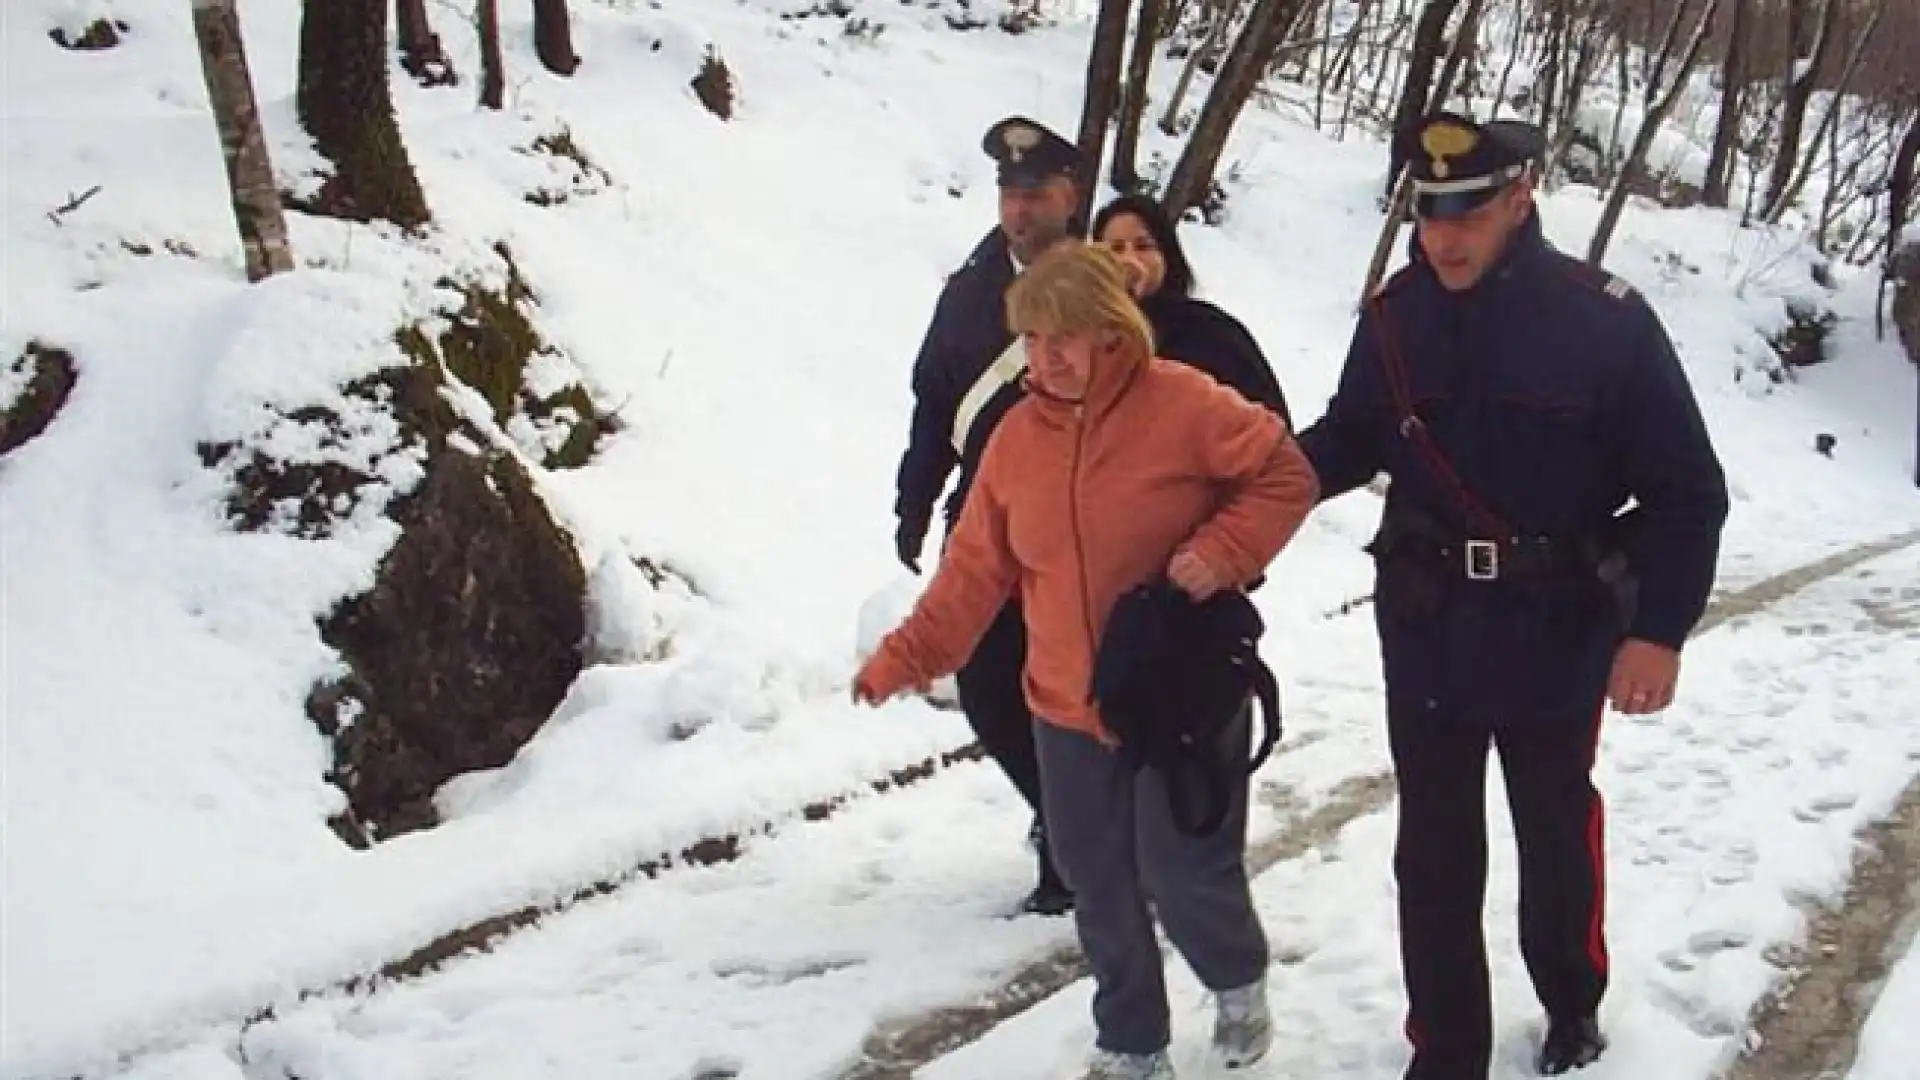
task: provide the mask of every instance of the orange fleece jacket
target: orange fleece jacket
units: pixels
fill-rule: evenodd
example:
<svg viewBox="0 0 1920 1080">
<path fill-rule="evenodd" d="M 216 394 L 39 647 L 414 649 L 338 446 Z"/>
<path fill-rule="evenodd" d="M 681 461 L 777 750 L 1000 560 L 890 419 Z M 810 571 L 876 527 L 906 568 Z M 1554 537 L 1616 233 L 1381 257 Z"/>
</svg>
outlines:
<svg viewBox="0 0 1920 1080">
<path fill-rule="evenodd" d="M 1227 580 L 1242 586 L 1259 575 L 1296 532 L 1318 498 L 1318 478 L 1278 416 L 1196 369 L 1170 360 L 1099 358 L 1083 403 L 1070 404 L 1033 392 L 1009 412 L 993 435 L 968 499 L 931 582 L 907 620 L 885 639 L 859 675 L 859 685 L 879 699 L 928 684 L 962 666 L 1005 601 L 1018 590 L 1030 639 L 1023 687 L 1031 709 L 1043 721 L 1111 741 L 1089 694 L 1094 660 L 1111 608 L 1126 590 L 1162 575 L 1175 553 L 1186 548 Z"/>
</svg>

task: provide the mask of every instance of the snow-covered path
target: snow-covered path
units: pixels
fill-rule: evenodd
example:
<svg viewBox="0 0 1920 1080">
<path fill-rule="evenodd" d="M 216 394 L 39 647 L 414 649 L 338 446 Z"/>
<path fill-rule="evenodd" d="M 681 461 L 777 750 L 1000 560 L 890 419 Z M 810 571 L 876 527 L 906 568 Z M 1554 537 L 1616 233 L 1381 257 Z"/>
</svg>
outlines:
<svg viewBox="0 0 1920 1080">
<path fill-rule="evenodd" d="M 753 844 L 740 860 L 629 887 L 432 976 L 365 995 L 327 995 L 244 1031 L 209 1032 L 205 1044 L 142 1061 L 129 1078 L 297 1076 L 307 1079 L 582 1076 L 807 1078 L 843 1075 L 875 1022 L 973 999 L 1037 956 L 1071 953 L 1067 923 L 1004 917 L 1027 872 L 1027 855 L 1005 843 L 1025 819 L 991 767 L 966 764 L 933 781 L 853 805 L 832 820 Z M 1768 955 L 1800 930 L 1796 898 L 1832 895 L 1845 885 L 1854 830 L 1882 812 L 1920 767 L 1920 735 L 1905 715 L 1920 683 L 1920 552 L 1908 546 L 1813 582 L 1761 612 L 1735 615 L 1689 647 L 1684 699 L 1664 716 L 1609 727 L 1598 779 L 1610 802 L 1611 934 L 1617 972 L 1606 1015 L 1616 1046 L 1592 1077 L 1705 1079 L 1734 1056 L 1747 1014 L 1777 972 Z M 1256 885 L 1277 958 L 1273 981 L 1283 1038 L 1261 1075 L 1391 1079 L 1404 1062 L 1389 855 L 1394 817 L 1377 796 L 1338 818 L 1352 823 L 1321 846 L 1288 852 Z M 1366 679 L 1298 678 L 1288 750 L 1263 772 L 1257 834 L 1271 848 L 1343 778 L 1375 772 L 1385 764 Z M 915 1074 L 933 1080 L 1066 1076 L 1089 1040 L 1084 979 Z M 1510 831 L 1496 798 L 1489 917 L 1504 1076 L 1521 1077 L 1537 1022 L 1517 957 Z M 1179 1052 L 1192 1069 L 1207 1016 L 1198 988 L 1177 960 L 1171 963 Z M 1336 619 L 1325 632 L 1369 645 L 1365 619 Z"/>
</svg>

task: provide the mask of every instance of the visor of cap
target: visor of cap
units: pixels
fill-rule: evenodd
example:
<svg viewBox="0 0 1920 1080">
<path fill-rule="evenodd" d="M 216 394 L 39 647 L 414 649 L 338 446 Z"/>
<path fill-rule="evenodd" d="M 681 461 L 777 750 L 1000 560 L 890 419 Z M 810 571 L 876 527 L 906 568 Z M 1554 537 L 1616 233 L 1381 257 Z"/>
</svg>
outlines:
<svg viewBox="0 0 1920 1080">
<path fill-rule="evenodd" d="M 1464 216 L 1485 205 L 1507 188 L 1508 184 L 1501 184 L 1493 187 L 1470 191 L 1439 194 L 1421 194 L 1414 197 L 1414 213 L 1419 219 L 1440 220 Z"/>
</svg>

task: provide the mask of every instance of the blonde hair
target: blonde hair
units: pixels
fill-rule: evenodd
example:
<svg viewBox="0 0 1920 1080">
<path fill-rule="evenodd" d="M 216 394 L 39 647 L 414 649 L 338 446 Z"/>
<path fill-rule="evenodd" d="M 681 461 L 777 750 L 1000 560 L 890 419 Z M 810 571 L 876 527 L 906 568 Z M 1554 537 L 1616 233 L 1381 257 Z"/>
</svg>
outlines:
<svg viewBox="0 0 1920 1080">
<path fill-rule="evenodd" d="M 1008 289 L 1006 302 L 1009 327 L 1017 336 L 1029 333 L 1090 333 L 1106 330 L 1120 331 L 1137 359 L 1152 355 L 1154 344 L 1151 325 L 1127 288 L 1124 264 L 1106 247 L 1068 241 L 1055 245 L 1040 255 Z"/>
</svg>

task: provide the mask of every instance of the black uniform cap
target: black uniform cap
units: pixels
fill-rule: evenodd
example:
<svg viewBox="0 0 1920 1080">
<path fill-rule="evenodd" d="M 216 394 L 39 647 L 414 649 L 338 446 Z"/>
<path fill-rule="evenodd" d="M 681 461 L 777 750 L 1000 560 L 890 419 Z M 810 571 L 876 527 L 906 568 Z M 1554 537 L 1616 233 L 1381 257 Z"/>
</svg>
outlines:
<svg viewBox="0 0 1920 1080">
<path fill-rule="evenodd" d="M 998 185 L 1004 188 L 1035 188 L 1057 177 L 1077 178 L 1082 170 L 1082 157 L 1076 145 L 1062 138 L 1044 126 L 1025 117 L 1013 116 L 999 121 L 988 130 L 982 141 L 982 150 L 998 163 Z"/>
<path fill-rule="evenodd" d="M 1423 118 L 1401 133 L 1401 148 L 1410 173 L 1415 215 L 1428 219 L 1459 217 L 1488 202 L 1509 184 L 1525 175 L 1541 156 L 1546 139 L 1538 127 L 1516 120 L 1494 120 L 1483 125 L 1457 113 L 1437 112 Z"/>
</svg>

